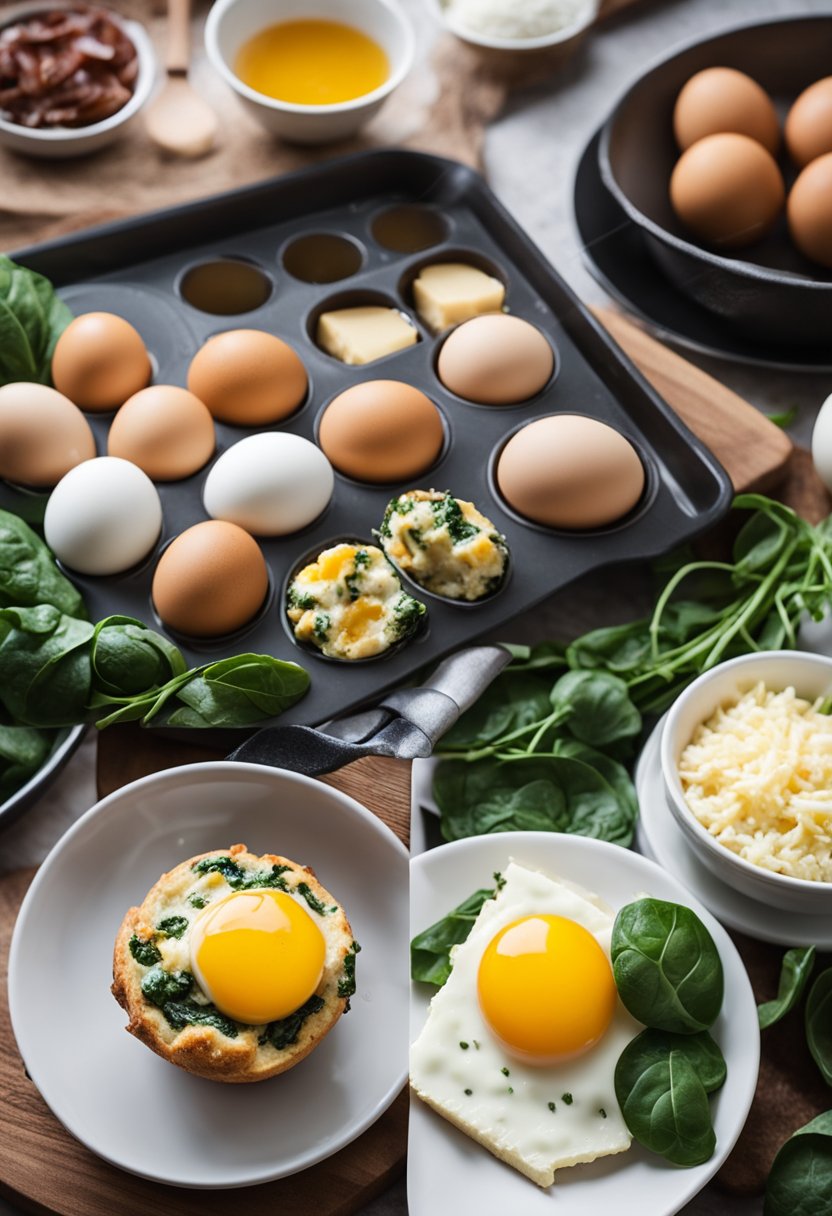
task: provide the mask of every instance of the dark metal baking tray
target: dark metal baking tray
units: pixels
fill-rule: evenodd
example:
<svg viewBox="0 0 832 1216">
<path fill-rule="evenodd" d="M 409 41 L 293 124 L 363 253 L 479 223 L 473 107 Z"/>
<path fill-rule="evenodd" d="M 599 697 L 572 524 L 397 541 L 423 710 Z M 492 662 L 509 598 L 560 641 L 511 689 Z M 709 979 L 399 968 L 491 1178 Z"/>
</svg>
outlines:
<svg viewBox="0 0 832 1216">
<path fill-rule="evenodd" d="M 261 541 L 273 580 L 266 610 L 241 633 L 209 643 L 176 639 L 189 661 L 196 663 L 243 651 L 265 652 L 304 664 L 313 678 L 310 692 L 281 720 L 315 724 L 369 701 L 454 648 L 498 627 L 593 568 L 657 556 L 708 528 L 728 507 L 733 489 L 722 467 L 658 396 L 585 309 L 476 173 L 459 163 L 395 149 L 350 157 L 202 201 L 100 228 L 19 252 L 16 260 L 50 277 L 76 313 L 97 310 L 118 312 L 139 329 L 156 363 L 155 383 L 185 384 L 188 362 L 205 338 L 221 330 L 242 327 L 269 330 L 293 345 L 307 366 L 312 389 L 304 407 L 277 428 L 314 438 L 318 415 L 334 395 L 353 384 L 375 378 L 400 379 L 420 387 L 440 407 L 451 437 L 438 464 L 416 482 L 473 501 L 507 537 L 512 553 L 511 574 L 500 592 L 478 604 L 453 603 L 408 586 L 429 607 L 428 624 L 420 636 L 385 657 L 352 663 L 325 661 L 294 643 L 280 602 L 286 578 L 302 556 L 353 535 L 370 541 L 391 495 L 414 485 L 362 486 L 336 473 L 336 490 L 325 514 L 299 534 Z M 508 434 L 530 419 L 560 411 L 586 414 L 611 424 L 633 440 L 647 467 L 647 490 L 632 514 L 612 527 L 592 532 L 557 532 L 525 523 L 504 506 L 491 484 L 490 465 Z M 537 397 L 511 408 L 485 407 L 463 401 L 446 391 L 433 371 L 441 338 L 430 333 L 415 314 L 408 288 L 421 265 L 448 260 L 470 260 L 505 280 L 507 309 L 539 326 L 557 351 L 556 377 Z M 420 333 L 417 345 L 363 367 L 347 367 L 324 353 L 314 342 L 314 320 L 325 303 L 366 303 L 371 293 L 408 313 Z M 200 494 L 207 469 L 184 481 L 158 485 L 166 519 L 157 547 L 140 568 L 109 578 L 75 577 L 93 619 L 115 612 L 133 615 L 158 628 L 149 593 L 158 553 L 181 529 L 206 518 Z M 220 257 L 248 259 L 263 269 L 274 284 L 271 296 L 260 308 L 237 316 L 203 313 L 180 298 L 178 285 L 184 269 Z M 282 249 L 297 235 L 339 233 L 358 245 L 362 263 L 358 272 L 336 283 L 312 284 L 295 280 L 282 266 Z M 394 252 L 373 240 L 371 222 L 388 207 L 415 203 L 441 219 L 445 234 L 440 242 L 413 255 Z M 218 454 L 251 431 L 217 424 Z M 109 418 L 90 416 L 100 455 L 105 453 Z M 12 509 L 20 505 L 19 493 L 4 485 L 2 499 Z"/>
</svg>

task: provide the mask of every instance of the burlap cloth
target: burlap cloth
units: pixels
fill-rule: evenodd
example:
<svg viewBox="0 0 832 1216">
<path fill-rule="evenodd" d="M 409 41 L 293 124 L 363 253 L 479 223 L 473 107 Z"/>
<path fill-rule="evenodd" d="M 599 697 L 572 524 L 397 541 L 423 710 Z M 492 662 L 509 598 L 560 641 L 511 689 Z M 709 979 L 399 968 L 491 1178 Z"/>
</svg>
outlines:
<svg viewBox="0 0 832 1216">
<path fill-rule="evenodd" d="M 487 125 L 500 113 L 511 87 L 542 81 L 556 72 L 564 52 L 511 57 L 479 52 L 438 31 L 424 0 L 403 0 L 417 32 L 417 67 L 376 118 L 356 139 L 320 149 L 294 148 L 266 135 L 204 60 L 199 32 L 208 4 L 196 5 L 192 82 L 214 106 L 221 119 L 221 137 L 216 151 L 199 161 L 176 161 L 158 152 L 147 140 L 140 118 L 112 147 L 91 156 L 69 161 L 37 161 L 0 150 L 0 249 L 7 251 L 108 220 L 177 204 L 296 169 L 324 158 L 368 148 L 396 145 L 445 155 L 478 167 Z M 775 1152 L 791 1132 L 830 1105 L 829 1093 L 807 1051 L 800 1012 L 795 1011 L 779 1025 L 764 1032 L 760 1083 L 748 1123 L 719 1180 L 728 1191 L 749 1194 L 761 1190 Z M 782 950 L 735 935 L 759 1000 L 775 994 Z M 153 0 L 110 0 L 112 7 L 147 24 L 161 55 L 165 45 L 164 7 Z M 609 17 L 635 0 L 604 0 L 602 15 Z M 580 46 L 570 44 L 568 54 L 580 54 Z"/>
</svg>

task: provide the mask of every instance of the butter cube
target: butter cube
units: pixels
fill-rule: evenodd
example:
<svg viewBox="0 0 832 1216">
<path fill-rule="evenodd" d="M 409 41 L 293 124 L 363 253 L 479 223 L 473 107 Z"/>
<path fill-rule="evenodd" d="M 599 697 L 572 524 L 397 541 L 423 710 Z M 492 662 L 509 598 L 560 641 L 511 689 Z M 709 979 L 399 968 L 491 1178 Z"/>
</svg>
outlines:
<svg viewBox="0 0 832 1216">
<path fill-rule="evenodd" d="M 396 309 L 379 306 L 363 306 L 337 310 L 321 314 L 317 328 L 317 343 L 328 353 L 349 365 L 363 365 L 415 344 L 418 340 L 418 333 L 414 326 Z"/>
<path fill-rule="evenodd" d="M 499 280 L 470 265 L 454 263 L 443 263 L 425 267 L 413 283 L 414 300 L 418 314 L 433 331 L 440 331 L 478 315 L 501 310 L 505 296 L 505 288 Z"/>
</svg>

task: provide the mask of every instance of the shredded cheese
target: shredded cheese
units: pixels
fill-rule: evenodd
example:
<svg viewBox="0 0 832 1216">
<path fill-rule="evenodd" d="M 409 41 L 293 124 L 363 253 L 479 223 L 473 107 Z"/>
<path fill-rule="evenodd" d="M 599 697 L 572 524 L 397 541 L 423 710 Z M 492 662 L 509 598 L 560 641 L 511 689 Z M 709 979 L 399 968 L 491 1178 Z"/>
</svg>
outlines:
<svg viewBox="0 0 832 1216">
<path fill-rule="evenodd" d="M 679 760 L 679 773 L 687 804 L 698 820 L 719 843 L 755 865 L 774 872 L 811 881 L 832 882 L 832 716 L 819 712 L 819 704 L 800 699 L 791 687 L 779 692 L 770 691 L 762 682 L 735 703 L 720 708 L 698 728 Z"/>
</svg>

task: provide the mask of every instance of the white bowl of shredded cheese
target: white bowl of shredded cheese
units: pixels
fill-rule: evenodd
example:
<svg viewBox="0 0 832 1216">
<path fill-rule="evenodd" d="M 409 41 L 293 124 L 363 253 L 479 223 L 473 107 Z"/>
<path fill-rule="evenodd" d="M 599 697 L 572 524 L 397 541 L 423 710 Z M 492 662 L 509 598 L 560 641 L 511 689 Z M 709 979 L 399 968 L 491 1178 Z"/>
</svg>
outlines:
<svg viewBox="0 0 832 1216">
<path fill-rule="evenodd" d="M 429 5 L 443 24 L 458 37 L 477 46 L 499 50 L 537 50 L 563 43 L 581 34 L 594 22 L 600 7 L 599 0 L 513 0 L 428 0 Z"/>
<path fill-rule="evenodd" d="M 791 911 L 832 914 L 832 713 L 832 658 L 789 650 L 746 655 L 723 663 L 700 676 L 681 694 L 668 714 L 661 741 L 661 764 L 669 808 L 696 855 L 718 878 L 750 897 Z"/>
</svg>

